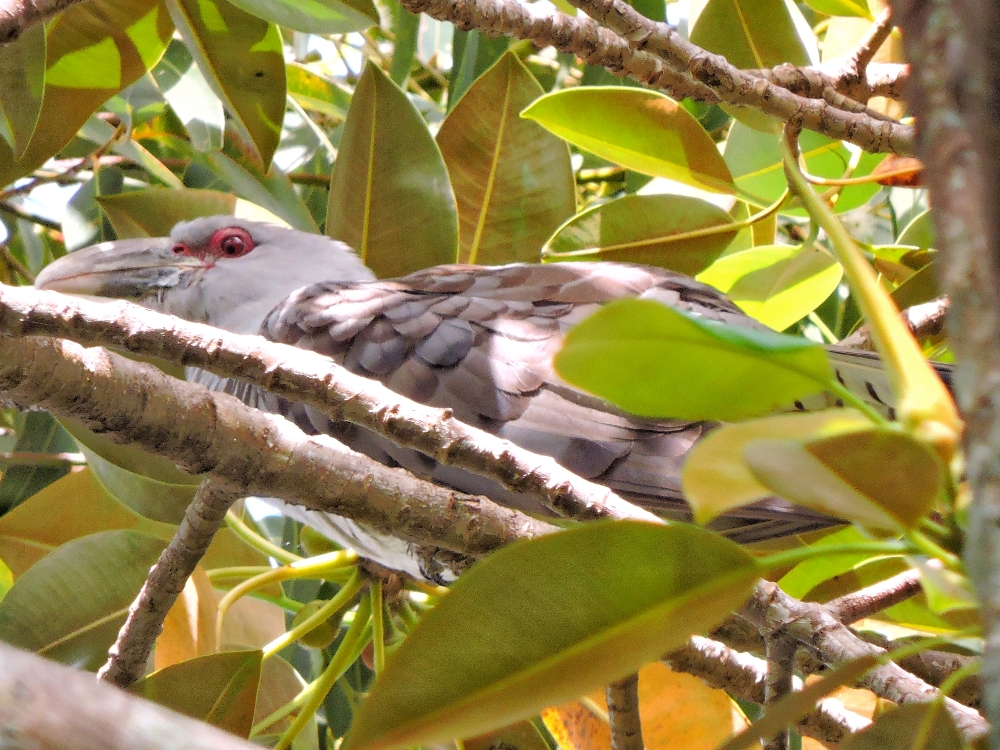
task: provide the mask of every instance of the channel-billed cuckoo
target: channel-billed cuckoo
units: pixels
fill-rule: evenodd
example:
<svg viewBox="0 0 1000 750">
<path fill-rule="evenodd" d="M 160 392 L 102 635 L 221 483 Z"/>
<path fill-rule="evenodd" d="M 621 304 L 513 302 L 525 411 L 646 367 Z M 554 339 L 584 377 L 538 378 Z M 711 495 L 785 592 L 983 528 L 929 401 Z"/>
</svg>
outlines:
<svg viewBox="0 0 1000 750">
<path fill-rule="evenodd" d="M 684 509 L 679 477 L 686 453 L 712 424 L 633 417 L 561 380 L 551 364 L 566 331 L 608 301 L 624 297 L 650 299 L 707 319 L 740 326 L 762 327 L 715 290 L 680 274 L 659 268 L 613 263 L 516 264 L 494 267 L 451 265 L 426 269 L 398 279 L 378 280 L 347 245 L 321 236 L 227 216 L 213 216 L 177 224 L 169 237 L 108 242 L 72 253 L 45 268 L 35 281 L 38 288 L 133 300 L 148 307 L 238 333 L 259 333 L 272 340 L 312 349 L 421 403 L 452 409 L 456 417 L 535 452 L 551 456 L 571 471 L 610 487 L 640 505 L 660 512 Z M 285 403 L 259 388 L 196 370 L 188 375 L 210 387 L 232 392 L 254 406 L 284 413 L 309 431 L 327 433 L 382 462 L 401 465 L 422 476 L 536 514 L 543 508 L 487 479 L 441 465 L 430 458 L 351 425 L 335 424 L 311 408 Z M 423 572 L 403 542 L 368 531 L 342 518 L 282 505 L 282 510 L 379 563 L 417 575 Z M 776 499 L 743 509 L 722 523 L 727 535 L 742 543 L 806 531 L 830 524 L 832 520 Z M 891 396 L 872 356 L 831 347 L 831 358 L 840 378 L 863 397 L 890 405 Z"/>
</svg>

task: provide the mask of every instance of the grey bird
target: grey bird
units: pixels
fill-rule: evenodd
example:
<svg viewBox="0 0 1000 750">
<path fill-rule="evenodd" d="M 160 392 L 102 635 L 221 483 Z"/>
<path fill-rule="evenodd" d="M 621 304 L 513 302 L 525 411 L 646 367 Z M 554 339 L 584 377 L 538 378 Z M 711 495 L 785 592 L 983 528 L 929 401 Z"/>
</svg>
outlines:
<svg viewBox="0 0 1000 750">
<path fill-rule="evenodd" d="M 685 506 L 680 488 L 680 470 L 688 450 L 714 424 L 633 416 L 564 382 L 551 366 L 566 331 L 609 301 L 625 297 L 648 298 L 700 317 L 734 325 L 763 328 L 717 291 L 686 276 L 665 269 L 617 263 L 514 264 L 495 267 L 452 265 L 429 268 L 398 279 L 378 280 L 347 245 L 321 236 L 227 216 L 212 216 L 176 224 L 169 237 L 107 242 L 69 254 L 45 268 L 35 280 L 39 289 L 126 299 L 179 317 L 320 352 L 358 374 L 377 379 L 398 393 L 428 405 L 451 408 L 458 419 L 555 459 L 571 471 L 612 488 L 635 503 L 663 515 L 684 516 Z M 421 476 L 540 516 L 547 513 L 535 500 L 514 494 L 492 480 L 438 464 L 432 459 L 353 425 L 337 424 L 309 407 L 285 402 L 257 386 L 216 377 L 204 371 L 189 371 L 188 378 L 236 395 L 252 406 L 282 413 L 311 433 L 327 433 L 380 461 L 404 467 Z M 428 573 L 406 544 L 335 516 L 279 504 L 283 511 L 383 565 L 417 575 Z M 750 542 L 814 530 L 837 522 L 832 519 L 775 498 L 738 511 L 719 521 L 719 529 L 738 542 Z M 868 353 L 829 348 L 838 378 L 863 397 L 891 409 L 892 397 L 877 359 Z"/>
</svg>

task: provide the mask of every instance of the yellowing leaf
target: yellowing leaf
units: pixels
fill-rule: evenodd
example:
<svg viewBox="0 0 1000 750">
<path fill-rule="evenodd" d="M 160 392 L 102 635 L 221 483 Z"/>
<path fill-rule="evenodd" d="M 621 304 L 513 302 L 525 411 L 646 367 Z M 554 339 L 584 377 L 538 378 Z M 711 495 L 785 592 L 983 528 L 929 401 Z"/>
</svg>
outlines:
<svg viewBox="0 0 1000 750">
<path fill-rule="evenodd" d="M 172 665 L 198 657 L 214 653 L 216 640 L 217 597 L 208 576 L 202 567 L 198 566 L 186 583 L 182 592 L 165 618 L 162 631 L 156 642 L 154 657 L 154 670 L 160 670 Z"/>
<path fill-rule="evenodd" d="M 858 412 L 850 409 L 837 409 L 811 413 L 784 414 L 720 427 L 698 443 L 687 456 L 682 473 L 682 488 L 698 522 L 704 523 L 733 508 L 749 504 L 772 495 L 773 490 L 764 485 L 754 474 L 743 458 L 745 448 L 753 441 L 769 439 L 801 439 L 831 435 L 870 427 L 871 421 Z"/>
<path fill-rule="evenodd" d="M 18 39 L 0 47 L 0 135 L 13 150 L 13 158 L 20 158 L 27 146 L 36 126 L 43 99 L 46 59 L 46 42 L 44 25 L 38 24 L 25 30 Z"/>
</svg>

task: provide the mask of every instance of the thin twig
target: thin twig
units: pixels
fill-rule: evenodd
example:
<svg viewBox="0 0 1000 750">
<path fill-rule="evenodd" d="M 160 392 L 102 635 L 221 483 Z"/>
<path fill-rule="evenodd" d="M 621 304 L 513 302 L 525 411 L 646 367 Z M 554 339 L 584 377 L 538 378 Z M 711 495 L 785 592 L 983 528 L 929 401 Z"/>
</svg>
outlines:
<svg viewBox="0 0 1000 750">
<path fill-rule="evenodd" d="M 31 213 L 13 203 L 6 201 L 0 201 L 0 211 L 11 215 L 17 218 L 54 230 L 61 230 L 61 223 Z"/>
<path fill-rule="evenodd" d="M 871 616 L 892 606 L 915 596 L 921 591 L 920 574 L 918 570 L 908 570 L 890 578 L 826 603 L 825 606 L 831 615 L 844 624 L 849 624 Z"/>
<path fill-rule="evenodd" d="M 97 673 L 97 678 L 126 689 L 142 676 L 156 640 L 162 631 L 164 619 L 207 550 L 217 531 L 222 527 L 227 511 L 240 495 L 218 485 L 210 479 L 205 479 L 200 486 L 173 538 L 150 571 L 146 581 L 130 608 L 128 616 L 109 652 L 108 660 Z"/>
<path fill-rule="evenodd" d="M 638 674 L 633 674 L 609 685 L 606 689 L 606 699 L 613 750 L 644 750 L 640 717 L 638 688 L 639 680 Z"/>
</svg>

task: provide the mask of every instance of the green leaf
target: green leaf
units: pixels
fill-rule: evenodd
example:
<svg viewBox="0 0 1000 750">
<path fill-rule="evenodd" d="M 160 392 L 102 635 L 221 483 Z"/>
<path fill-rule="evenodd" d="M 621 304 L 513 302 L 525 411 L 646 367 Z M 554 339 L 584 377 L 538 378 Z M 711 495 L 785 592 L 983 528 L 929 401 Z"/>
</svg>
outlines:
<svg viewBox="0 0 1000 750">
<path fill-rule="evenodd" d="M 914 557 L 908 559 L 912 566 L 920 571 L 920 581 L 930 609 L 934 614 L 942 614 L 956 610 L 973 610 L 978 608 L 979 604 L 970 579 L 961 573 L 945 568 L 937 558 Z"/>
<path fill-rule="evenodd" d="M 25 464 L 11 466 L 4 471 L 0 483 L 0 515 L 7 513 L 40 490 L 58 479 L 67 473 L 68 468 Z M 49 453 L 70 452 L 75 450 L 75 444 L 52 416 L 46 412 L 28 412 L 25 416 L 23 427 L 19 432 L 13 451 L 17 453 Z"/>
<path fill-rule="evenodd" d="M 805 560 L 798 564 L 780 578 L 777 583 L 786 594 L 798 599 L 802 599 L 819 584 L 853 570 L 860 565 L 876 560 L 887 559 L 884 555 L 867 553 L 828 553 Z M 811 545 L 818 550 L 825 547 L 848 545 L 871 541 L 871 536 L 862 533 L 856 526 L 847 526 L 825 536 Z M 738 448 L 740 456 L 743 449 Z"/>
<path fill-rule="evenodd" d="M 850 409 L 837 409 L 811 413 L 783 414 L 735 424 L 721 426 L 696 444 L 686 458 L 682 475 L 682 487 L 697 522 L 704 523 L 733 508 L 749 504 L 770 496 L 774 493 L 753 474 L 743 458 L 745 447 L 755 440 L 808 438 L 867 428 L 872 423 L 857 411 Z"/>
<path fill-rule="evenodd" d="M 271 223 L 284 224 L 286 223 L 270 212 L 250 202 L 220 191 L 192 189 L 175 190 L 158 187 L 145 189 L 111 196 L 103 196 L 97 199 L 120 238 L 160 237 L 169 235 L 171 229 L 178 222 L 200 217 L 222 214 Z"/>
<path fill-rule="evenodd" d="M 392 13 L 392 29 L 394 41 L 389 77 L 400 87 L 405 87 L 417 50 L 421 16 L 412 13 L 398 2 L 389 3 Z"/>
<path fill-rule="evenodd" d="M 158 88 L 184 126 L 190 137 L 192 146 L 198 151 L 204 152 L 222 149 L 225 124 L 224 110 L 220 100 L 209 85 L 187 47 L 178 40 L 172 40 L 163 59 L 152 71 L 152 76 Z"/>
<path fill-rule="evenodd" d="M 112 96 L 130 85 L 158 62 L 173 31 L 172 23 L 158 0 L 89 0 L 65 10 L 48 25 L 46 54 L 47 66 L 45 90 L 37 127 L 24 153 L 16 160 L 7 142 L 0 139 L 0 185 L 6 185 L 37 168 L 69 142 L 75 133 L 99 106 Z"/>
<path fill-rule="evenodd" d="M 163 540 L 133 531 L 106 531 L 73 540 L 45 557 L 21 576 L 0 604 L 0 640 L 58 661 L 87 669 L 96 669 L 107 659 L 107 653 L 127 615 L 128 608 L 166 544 Z"/>
<path fill-rule="evenodd" d="M 742 196 L 760 206 L 772 205 L 787 188 L 777 134 L 759 132 L 741 123 L 734 123 L 729 133 L 724 152 L 725 161 Z M 821 177 L 834 179 L 843 177 L 851 162 L 852 154 L 842 141 L 834 140 L 812 131 L 802 131 L 799 138 L 800 147 L 810 174 Z M 876 182 L 843 187 L 833 208 L 839 214 L 863 205 L 877 193 L 880 187 Z M 860 157 L 856 168 L 849 173 L 851 177 L 867 176 L 884 158 L 885 154 L 865 154 Z M 800 216 L 805 215 L 804 209 L 782 209 L 785 214 Z M 830 190 L 829 186 L 814 185 L 813 189 L 820 194 Z"/>
<path fill-rule="evenodd" d="M 459 263 L 498 264 L 519 261 L 537 261 L 543 243 L 562 222 L 576 211 L 576 188 L 567 145 L 535 123 L 519 117 L 519 112 L 545 92 L 513 52 L 508 52 L 469 88 L 441 125 L 437 139 L 457 201 L 460 245 L 458 259 Z"/>
<path fill-rule="evenodd" d="M 694 318 L 655 301 L 627 299 L 610 303 L 571 330 L 555 360 L 556 370 L 567 380 L 639 416 L 700 420 L 738 420 L 769 413 L 802 397 L 822 390 L 833 375 L 823 347 L 805 339 Z"/>
<path fill-rule="evenodd" d="M 261 675 L 262 653 L 258 650 L 243 650 L 206 655 L 175 664 L 148 675 L 133 685 L 130 691 L 187 716 L 204 721 L 243 738 L 249 737 Z"/>
<path fill-rule="evenodd" d="M 801 38 L 792 13 L 800 15 L 793 5 L 782 0 L 702 0 L 700 9 L 692 7 L 690 41 L 710 52 L 723 55 L 730 64 L 743 69 L 755 69 L 770 68 L 782 63 L 805 66 L 810 64 L 809 54 Z"/>
<path fill-rule="evenodd" d="M 224 0 L 167 0 L 166 5 L 183 39 L 209 84 L 221 99 L 239 127 L 251 141 L 266 171 L 278 144 L 285 107 L 286 85 L 281 37 L 276 26 L 246 12 Z"/>
<path fill-rule="evenodd" d="M 96 117 L 92 117 L 81 127 L 78 135 L 100 146 L 110 143 L 110 151 L 123 156 L 144 168 L 149 174 L 169 187 L 179 188 L 183 187 L 181 180 L 141 145 L 130 138 L 115 138 L 116 130 L 111 125 Z"/>
<path fill-rule="evenodd" d="M 872 19 L 871 13 L 868 3 L 863 0 L 805 0 L 806 4 L 813 9 L 824 15 L 837 16 L 852 16 Z"/>
<path fill-rule="evenodd" d="M 963 750 L 966 746 L 953 720 L 941 701 L 933 701 L 925 703 L 914 703 L 898 706 L 878 716 L 872 725 L 845 739 L 839 746 L 840 750 L 884 750 L 888 748 L 920 748 L 924 750 Z"/>
<path fill-rule="evenodd" d="M 13 158 L 18 160 L 22 156 L 34 131 L 42 105 L 44 89 L 46 61 L 46 48 L 45 29 L 41 23 L 28 28 L 14 41 L 0 47 L 0 135 L 8 144 L 13 151 Z"/>
<path fill-rule="evenodd" d="M 243 199 L 262 207 L 279 217 L 290 226 L 301 231 L 313 233 L 318 232 L 318 227 L 311 214 L 297 193 L 288 177 L 274 164 L 266 175 L 252 167 L 245 168 L 226 155 L 220 152 L 205 154 L 205 159 L 213 172 L 229 185 L 233 192 Z"/>
<path fill-rule="evenodd" d="M 860 430 L 802 440 L 763 439 L 750 442 L 744 449 L 743 455 L 748 467 L 757 479 L 776 494 L 798 504 L 835 516 L 852 520 L 875 532 L 897 533 L 915 527 L 932 508 L 943 486 L 943 473 L 939 457 L 930 447 L 904 432 L 892 429 L 870 427 Z"/>
<path fill-rule="evenodd" d="M 87 468 L 66 475 L 39 492 L 0 519 L 0 555 L 17 577 L 59 546 L 74 539 L 99 532 L 119 529 L 140 531 L 168 541 L 173 535 L 175 527 L 146 520 L 112 498 L 96 479 L 92 471 Z"/>
<path fill-rule="evenodd" d="M 732 177 L 715 144 L 696 119 L 675 101 L 658 92 L 626 87 L 581 87 L 562 90 L 541 97 L 521 113 L 523 117 L 534 120 L 552 132 L 583 149 L 633 170 L 662 177 L 716 192 L 733 193 Z"/>
<path fill-rule="evenodd" d="M 903 230 L 897 239 L 897 245 L 911 245 L 925 250 L 935 247 L 935 237 L 932 213 L 928 210 L 916 216 Z"/>
<path fill-rule="evenodd" d="M 331 178 L 326 235 L 347 242 L 380 278 L 401 276 L 423 268 L 443 263 L 454 263 L 457 256 L 457 217 L 454 197 L 442 157 L 421 116 L 403 92 L 376 66 L 369 62 L 356 87 Z"/>
<path fill-rule="evenodd" d="M 897 307 L 902 310 L 908 307 L 930 301 L 941 296 L 942 292 L 937 282 L 937 263 L 929 263 L 915 273 L 892 292 L 891 296 Z"/>
<path fill-rule="evenodd" d="M 831 255 L 817 244 L 807 248 L 785 245 L 765 245 L 726 255 L 698 275 L 698 280 L 722 291 L 747 314 L 775 330 L 784 330 L 813 311 L 836 290 L 843 276 L 843 269 Z"/>
<path fill-rule="evenodd" d="M 710 532 L 683 525 L 665 526 L 625 521 L 587 525 L 504 548 L 467 571 L 389 659 L 345 739 L 344 750 L 370 750 L 422 745 L 474 735 L 508 724 L 620 678 L 684 642 L 691 635 L 717 622 L 748 595 L 759 571 L 753 559 L 736 545 Z"/>
<path fill-rule="evenodd" d="M 447 95 L 447 104 L 448 110 L 453 108 L 471 85 L 505 53 L 510 46 L 510 40 L 503 36 L 494 38 L 484 35 L 476 28 L 467 31 L 459 29 L 454 30 L 452 38 L 452 70 L 449 81 Z"/>
<path fill-rule="evenodd" d="M 323 114 L 338 120 L 346 119 L 351 101 L 351 92 L 335 82 L 325 78 L 299 64 L 293 63 L 286 67 L 288 92 L 297 103 L 305 109 Z"/>
<path fill-rule="evenodd" d="M 233 4 L 241 8 L 248 13 L 267 20 L 279 26 L 307 33 L 324 34 L 343 34 L 355 31 L 362 31 L 379 24 L 379 14 L 371 0 L 288 0 L 233 0 Z"/>
<path fill-rule="evenodd" d="M 724 210 L 701 199 L 677 195 L 628 195 L 588 209 L 574 216 L 562 225 L 543 247 L 542 253 L 545 260 L 601 260 L 638 263 L 668 268 L 691 276 L 704 269 L 718 257 L 736 235 L 731 216 Z"/>
</svg>

